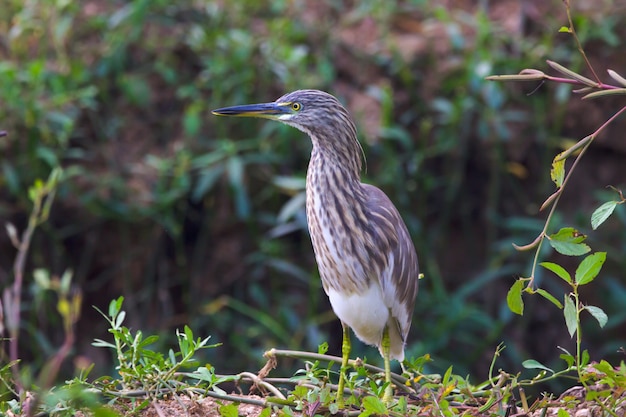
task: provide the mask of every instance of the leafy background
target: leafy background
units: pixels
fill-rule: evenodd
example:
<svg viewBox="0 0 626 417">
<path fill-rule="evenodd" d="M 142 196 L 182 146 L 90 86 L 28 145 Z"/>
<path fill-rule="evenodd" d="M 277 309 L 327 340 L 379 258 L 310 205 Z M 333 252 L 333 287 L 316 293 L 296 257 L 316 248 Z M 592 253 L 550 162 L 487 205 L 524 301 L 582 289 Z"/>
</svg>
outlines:
<svg viewBox="0 0 626 417">
<path fill-rule="evenodd" d="M 497 344 L 503 341 L 507 346 L 497 366 L 520 372 L 522 360 L 533 358 L 549 365 L 558 359 L 558 346 L 572 346 L 560 312 L 542 298 L 527 299 L 525 317 L 513 316 L 506 304 L 506 292 L 516 277 L 529 271 L 531 254 L 516 252 L 510 243 L 527 244 L 541 229 L 544 216 L 537 207 L 553 189 L 548 173 L 553 156 L 594 129 L 617 109 L 617 99 L 580 104 L 566 86 L 485 82 L 484 76 L 544 66 L 547 57 L 584 73 L 584 65 L 569 36 L 556 32 L 566 21 L 560 1 L 438 2 L 417 1 L 178 1 L 5 1 L 0 10 L 0 127 L 9 134 L 0 140 L 0 220 L 24 229 L 31 206 L 26 189 L 59 165 L 65 171 L 49 220 L 35 234 L 27 269 L 20 356 L 34 373 L 63 341 L 61 319 L 55 309 L 57 295 L 41 284 L 43 277 L 54 279 L 71 270 L 73 291 L 81 291 L 84 299 L 72 358 L 61 377 L 73 374 L 81 364 L 96 362 L 94 374 L 113 373 L 112 357 L 90 345 L 94 338 L 106 338 L 107 325 L 91 306 L 105 310 L 111 299 L 124 295 L 128 327 L 165 334 L 158 343 L 172 344 L 171 330 L 189 324 L 196 332 L 224 345 L 203 357 L 222 373 L 261 368 L 263 351 L 272 347 L 312 350 L 327 340 L 332 354 L 340 352 L 340 327 L 321 288 L 307 232 L 303 203 L 304 177 L 311 144 L 300 132 L 265 121 L 216 119 L 209 110 L 228 105 L 274 100 L 288 90 L 317 87 L 337 95 L 356 117 L 368 161 L 364 179 L 383 188 L 399 208 L 413 236 L 424 272 L 408 346 L 408 357 L 431 353 L 431 371 L 444 371 L 452 363 L 456 373 L 484 379 Z M 610 321 L 601 331 L 593 320 L 583 321 L 592 360 L 618 358 L 626 330 L 626 238 L 624 205 L 597 231 L 590 230 L 589 213 L 612 195 L 606 184 L 624 189 L 626 148 L 621 140 L 626 123 L 622 118 L 588 152 L 560 206 L 553 230 L 568 224 L 587 234 L 595 249 L 609 252 L 601 278 L 581 298 L 606 310 Z M 594 65 L 604 77 L 606 68 L 624 69 L 626 2 L 582 0 L 572 3 L 577 31 Z M 10 287 L 15 249 L 4 232 L 0 236 L 0 284 Z M 542 270 L 541 285 L 559 294 L 565 290 L 561 283 Z M 354 343 L 355 354 L 379 362 L 375 349 Z M 544 259 L 570 262 L 546 249 Z"/>
</svg>

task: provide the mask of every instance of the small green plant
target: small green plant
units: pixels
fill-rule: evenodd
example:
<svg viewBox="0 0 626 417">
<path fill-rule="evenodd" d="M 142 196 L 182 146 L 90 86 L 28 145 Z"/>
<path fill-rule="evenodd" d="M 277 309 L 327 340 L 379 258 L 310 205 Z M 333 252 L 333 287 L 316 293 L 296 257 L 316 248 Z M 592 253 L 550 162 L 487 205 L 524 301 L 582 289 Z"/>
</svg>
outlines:
<svg viewBox="0 0 626 417">
<path fill-rule="evenodd" d="M 118 364 L 116 368 L 121 378 L 120 384 L 122 390 L 141 390 L 148 396 L 152 397 L 168 391 L 175 392 L 178 387 L 181 376 L 178 372 L 182 369 L 197 366 L 198 362 L 194 359 L 194 355 L 201 349 L 214 348 L 220 344 L 208 345 L 210 337 L 194 339 L 193 331 L 186 325 L 182 332 L 177 331 L 178 351 L 170 349 L 167 355 L 152 350 L 148 347 L 158 340 L 158 336 L 152 335 L 145 337 L 141 331 L 131 332 L 123 323 L 127 313 L 121 309 L 124 298 L 120 297 L 110 302 L 107 314 L 96 308 L 110 324 L 109 332 L 112 333 L 114 339 L 113 343 L 98 339 L 92 344 L 97 347 L 111 348 L 115 352 Z M 95 385 L 112 379 L 109 377 L 102 377 Z"/>
<path fill-rule="evenodd" d="M 543 229 L 531 243 L 522 246 L 514 245 L 518 251 L 535 250 L 530 276 L 517 279 L 508 292 L 507 299 L 508 306 L 514 313 L 522 315 L 524 311 L 523 294 L 539 294 L 563 311 L 567 329 L 571 337 L 575 337 L 575 352 L 571 353 L 563 348 L 560 357 L 568 364 L 565 370 L 557 372 L 534 360 L 524 361 L 523 366 L 529 369 L 537 369 L 541 372 L 531 383 L 549 378 L 565 375 L 574 370 L 577 374 L 577 379 L 585 388 L 589 388 L 590 383 L 598 381 L 596 364 L 589 367 L 590 359 L 588 351 L 582 349 L 583 342 L 581 316 L 584 311 L 592 315 L 603 328 L 609 319 L 600 307 L 585 304 L 581 299 L 580 288 L 593 282 L 599 274 L 607 256 L 606 252 L 597 252 L 589 254 L 593 249 L 585 242 L 587 236 L 573 227 L 564 227 L 553 233 L 549 232 L 558 203 L 565 190 L 569 180 L 588 148 L 598 136 L 611 123 L 626 112 L 626 104 L 595 131 L 556 156 L 553 161 L 550 176 L 556 187 L 554 193 L 547 198 L 541 206 L 541 210 L 550 207 Z M 486 79 L 506 81 L 549 81 L 574 85 L 581 87 L 574 92 L 585 94 L 582 99 L 594 99 L 616 95 L 626 95 L 626 79 L 613 70 L 608 70 L 609 75 L 618 85 L 607 84 L 602 82 L 587 58 L 575 30 L 568 1 L 566 3 L 569 26 L 560 28 L 560 32 L 571 33 L 583 58 L 594 78 L 590 79 L 553 61 L 547 61 L 548 65 L 562 76 L 552 76 L 535 69 L 526 69 L 515 75 L 491 76 Z M 564 281 L 569 288 L 562 298 L 538 287 L 535 282 L 538 265 L 552 272 Z M 573 275 L 561 265 L 555 262 L 539 262 L 543 244 L 547 241 L 558 254 L 573 257 L 587 255 L 578 265 Z M 620 200 L 612 200 L 604 203 L 594 211 L 591 217 L 591 226 L 594 231 L 613 214 L 616 207 L 626 201 L 621 191 L 617 190 Z M 621 375 L 614 370 L 603 372 L 614 384 L 623 377 L 623 362 L 621 368 Z M 597 393 L 587 390 L 587 398 L 598 398 Z M 566 161 L 573 157 L 573 164 L 566 170 Z M 607 368 L 606 364 L 601 368 Z"/>
</svg>

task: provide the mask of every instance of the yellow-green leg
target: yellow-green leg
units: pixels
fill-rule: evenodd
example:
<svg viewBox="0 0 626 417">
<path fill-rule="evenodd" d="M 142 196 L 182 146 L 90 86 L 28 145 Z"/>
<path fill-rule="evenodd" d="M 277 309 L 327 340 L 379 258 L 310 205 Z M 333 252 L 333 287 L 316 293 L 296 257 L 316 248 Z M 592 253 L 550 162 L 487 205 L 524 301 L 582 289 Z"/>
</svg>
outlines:
<svg viewBox="0 0 626 417">
<path fill-rule="evenodd" d="M 337 392 L 337 396 L 336 400 L 339 407 L 343 407 L 344 403 L 343 395 L 345 383 L 345 375 L 347 371 L 349 356 L 351 348 L 350 339 L 349 327 L 342 323 L 343 330 L 342 353 L 342 361 L 340 370 L 340 374 Z"/>
<path fill-rule="evenodd" d="M 385 381 L 387 384 L 384 394 L 383 398 L 383 402 L 387 404 L 391 403 L 393 399 L 393 390 L 391 384 L 390 359 L 390 340 L 388 326 L 385 326 L 383 333 L 381 344 L 384 362 L 385 376 Z"/>
</svg>

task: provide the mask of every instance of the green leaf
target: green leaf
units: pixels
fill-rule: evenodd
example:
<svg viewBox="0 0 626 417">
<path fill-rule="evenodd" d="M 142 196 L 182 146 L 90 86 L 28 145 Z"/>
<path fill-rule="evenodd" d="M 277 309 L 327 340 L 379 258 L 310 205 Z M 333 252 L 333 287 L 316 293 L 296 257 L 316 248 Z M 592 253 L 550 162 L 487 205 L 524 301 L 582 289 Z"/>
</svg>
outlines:
<svg viewBox="0 0 626 417">
<path fill-rule="evenodd" d="M 591 250 L 589 246 L 583 243 L 571 243 L 567 242 L 555 241 L 550 240 L 551 246 L 558 252 L 564 255 L 569 256 L 578 256 L 583 255 L 587 253 Z"/>
<path fill-rule="evenodd" d="M 578 256 L 583 255 L 592 249 L 584 243 L 582 243 L 587 237 L 572 227 L 565 227 L 549 236 L 548 237 L 550 244 L 555 250 L 561 254 L 569 256 Z"/>
<path fill-rule="evenodd" d="M 607 220 L 614 211 L 618 203 L 617 201 L 608 201 L 603 204 L 599 207 L 592 213 L 591 220 L 592 229 L 595 230 L 603 223 Z"/>
<path fill-rule="evenodd" d="M 557 417 L 570 417 L 570 414 L 563 408 L 559 408 L 557 413 Z"/>
<path fill-rule="evenodd" d="M 387 409 L 383 402 L 377 397 L 373 396 L 368 396 L 363 399 L 364 412 L 368 414 L 365 415 L 387 415 Z"/>
<path fill-rule="evenodd" d="M 559 357 L 565 361 L 567 362 L 568 368 L 571 368 L 573 365 L 575 361 L 575 358 L 570 354 L 560 354 L 560 356 Z"/>
<path fill-rule="evenodd" d="M 583 367 L 587 365 L 589 363 L 590 357 L 589 353 L 587 349 L 584 349 L 581 355 L 581 360 L 580 365 Z"/>
<path fill-rule="evenodd" d="M 601 360 L 600 362 L 592 365 L 593 367 L 599 371 L 608 375 L 613 375 L 615 374 L 615 370 L 611 364 L 605 360 Z"/>
<path fill-rule="evenodd" d="M 548 236 L 551 246 L 559 253 L 569 256 L 579 256 L 589 252 L 591 250 L 588 245 L 581 243 L 586 239 L 586 235 L 579 232 L 575 229 L 570 227 L 560 229 L 558 232 Z"/>
<path fill-rule="evenodd" d="M 530 360 L 526 360 L 522 362 L 522 366 L 527 369 L 541 369 L 547 371 L 551 373 L 555 373 L 554 371 L 546 366 L 535 360 L 531 359 Z"/>
<path fill-rule="evenodd" d="M 552 169 L 551 167 L 550 175 L 552 180 L 555 184 L 558 189 L 562 186 L 565 174 L 565 160 L 563 159 L 561 160 L 554 160 L 552 164 Z"/>
<path fill-rule="evenodd" d="M 216 378 L 213 367 L 209 364 L 198 368 L 190 374 L 191 377 L 200 381 L 205 381 L 211 383 L 213 383 Z"/>
<path fill-rule="evenodd" d="M 557 264 L 550 262 L 543 262 L 539 264 L 545 268 L 551 271 L 564 280 L 569 283 L 573 282 L 572 281 L 571 275 L 561 266 Z"/>
<path fill-rule="evenodd" d="M 524 284 L 523 280 L 517 280 L 510 289 L 507 294 L 507 303 L 509 307 L 512 312 L 519 315 L 523 315 L 523 310 L 524 306 L 522 298 L 522 292 Z"/>
<path fill-rule="evenodd" d="M 577 308 L 574 304 L 573 300 L 570 296 L 566 294 L 564 301 L 564 315 L 568 331 L 571 337 L 573 337 L 577 329 Z"/>
<path fill-rule="evenodd" d="M 238 417 L 238 406 L 235 404 L 229 404 L 227 405 L 223 405 L 219 407 L 219 412 L 220 416 L 225 417 Z"/>
<path fill-rule="evenodd" d="M 113 318 L 118 315 L 125 297 L 121 296 L 116 299 L 111 301 L 108 309 L 109 317 Z"/>
<path fill-rule="evenodd" d="M 119 416 L 119 414 L 110 408 L 109 408 L 105 406 L 97 406 L 93 412 L 93 416 L 96 417 L 115 417 Z"/>
<path fill-rule="evenodd" d="M 604 327 L 608 321 L 608 317 L 606 313 L 600 308 L 595 306 L 585 306 L 584 309 L 588 311 L 598 322 L 600 326 L 600 327 Z"/>
<path fill-rule="evenodd" d="M 563 33 L 569 33 L 571 32 L 570 28 L 566 27 L 567 26 L 563 26 L 559 28 L 558 32 Z"/>
<path fill-rule="evenodd" d="M 260 413 L 258 417 L 270 417 L 272 413 L 272 409 L 268 407 L 264 409 L 263 409 L 261 413 Z"/>
<path fill-rule="evenodd" d="M 551 302 L 560 309 L 562 309 L 563 305 L 553 296 L 545 290 L 539 288 L 535 291 L 539 294 Z"/>
<path fill-rule="evenodd" d="M 326 353 L 328 350 L 329 346 L 327 342 L 324 342 L 319 345 L 318 346 L 318 354 L 326 354 Z"/>
<path fill-rule="evenodd" d="M 581 262 L 576 271 L 575 276 L 575 280 L 578 285 L 583 285 L 593 281 L 598 274 L 602 267 L 606 259 L 606 252 L 597 252 L 593 254 L 588 256 Z"/>
<path fill-rule="evenodd" d="M 450 366 L 446 371 L 441 381 L 441 384 L 445 387 L 449 382 L 452 375 L 453 366 Z"/>
<path fill-rule="evenodd" d="M 559 230 L 559 231 L 553 234 L 549 235 L 550 240 L 566 242 L 573 243 L 580 243 L 584 241 L 587 236 L 581 233 L 577 230 L 571 227 L 566 227 Z"/>
</svg>

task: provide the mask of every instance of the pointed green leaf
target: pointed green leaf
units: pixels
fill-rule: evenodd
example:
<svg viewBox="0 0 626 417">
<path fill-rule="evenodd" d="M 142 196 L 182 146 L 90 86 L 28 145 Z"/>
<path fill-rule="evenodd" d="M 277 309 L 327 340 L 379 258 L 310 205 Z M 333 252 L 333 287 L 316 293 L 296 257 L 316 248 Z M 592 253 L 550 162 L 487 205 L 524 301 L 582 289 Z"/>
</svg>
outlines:
<svg viewBox="0 0 626 417">
<path fill-rule="evenodd" d="M 118 315 L 124 300 L 124 298 L 125 297 L 121 296 L 116 299 L 111 301 L 109 304 L 108 312 L 110 317 L 113 318 Z"/>
<path fill-rule="evenodd" d="M 601 360 L 600 362 L 592 365 L 594 368 L 603 373 L 609 375 L 613 375 L 616 373 L 614 368 L 610 363 L 605 360 Z"/>
<path fill-rule="evenodd" d="M 223 405 L 219 406 L 219 412 L 220 416 L 225 417 L 238 417 L 239 413 L 238 412 L 238 406 L 235 404 L 229 404 L 227 405 Z"/>
<path fill-rule="evenodd" d="M 552 169 L 551 167 L 550 175 L 552 180 L 555 184 L 558 189 L 562 186 L 565 174 L 565 159 L 560 160 L 554 160 L 552 164 Z"/>
<path fill-rule="evenodd" d="M 561 254 L 568 256 L 578 256 L 583 255 L 590 252 L 591 248 L 587 244 L 583 243 L 575 243 L 559 241 L 549 240 L 550 244 L 555 250 Z"/>
<path fill-rule="evenodd" d="M 584 309 L 588 311 L 598 322 L 600 326 L 600 327 L 604 327 L 608 321 L 608 317 L 606 313 L 600 308 L 595 306 L 585 306 Z"/>
<path fill-rule="evenodd" d="M 575 361 L 575 358 L 570 354 L 560 354 L 560 358 L 567 362 L 568 368 L 572 367 Z"/>
<path fill-rule="evenodd" d="M 530 360 L 526 360 L 522 362 L 522 366 L 527 369 L 540 369 L 545 370 L 551 373 L 555 373 L 554 371 L 546 366 L 535 360 L 531 359 Z"/>
<path fill-rule="evenodd" d="M 584 241 L 587 236 L 581 233 L 573 227 L 564 227 L 557 232 L 548 236 L 551 240 L 567 242 L 574 243 L 580 243 Z"/>
<path fill-rule="evenodd" d="M 522 298 L 522 293 L 524 282 L 520 280 L 517 280 L 510 289 L 507 294 L 507 303 L 511 311 L 516 314 L 523 315 L 523 310 L 524 306 Z"/>
<path fill-rule="evenodd" d="M 586 235 L 583 234 L 571 227 L 561 229 L 557 232 L 548 236 L 550 244 L 557 252 L 569 256 L 579 256 L 589 252 L 591 250 L 588 245 L 581 243 L 586 239 Z"/>
<path fill-rule="evenodd" d="M 570 417 L 570 415 L 568 411 L 567 411 L 563 408 L 559 408 L 557 412 L 557 417 Z"/>
<path fill-rule="evenodd" d="M 550 262 L 543 262 L 539 264 L 545 268 L 551 271 L 564 280 L 569 283 L 573 282 L 572 281 L 571 275 L 561 266 L 557 264 Z"/>
<path fill-rule="evenodd" d="M 444 375 L 442 378 L 441 383 L 444 387 L 447 386 L 450 381 L 450 379 L 452 375 L 453 366 L 449 366 L 444 374 Z"/>
<path fill-rule="evenodd" d="M 608 201 L 603 204 L 596 209 L 593 213 L 591 217 L 591 223 L 593 230 L 595 230 L 610 217 L 618 203 L 617 201 Z"/>
<path fill-rule="evenodd" d="M 588 256 L 581 262 L 576 271 L 575 276 L 575 280 L 578 285 L 583 285 L 593 281 L 598 274 L 602 267 L 606 259 L 606 252 L 597 252 Z"/>
<path fill-rule="evenodd" d="M 587 349 L 584 349 L 581 355 L 581 361 L 580 365 L 583 367 L 584 367 L 589 363 L 590 357 L 589 353 Z"/>
<path fill-rule="evenodd" d="M 566 294 L 564 301 L 564 315 L 568 331 L 571 337 L 573 337 L 576 331 L 577 327 L 577 309 L 573 301 L 570 296 Z"/>
<path fill-rule="evenodd" d="M 563 305 L 553 296 L 545 290 L 539 288 L 535 291 L 545 298 L 551 302 L 560 309 L 562 309 Z"/>
<path fill-rule="evenodd" d="M 377 415 L 387 415 L 387 409 L 382 401 L 378 398 L 374 396 L 368 396 L 363 399 L 363 403 L 364 411 L 369 413 L 370 416 L 372 414 Z"/>
<path fill-rule="evenodd" d="M 272 409 L 268 407 L 264 408 L 258 417 L 270 417 L 272 414 Z"/>
</svg>

